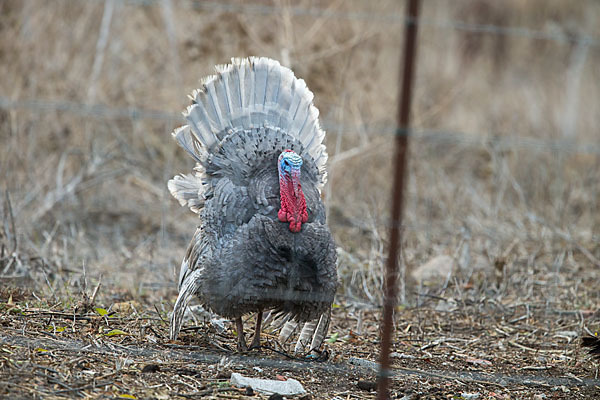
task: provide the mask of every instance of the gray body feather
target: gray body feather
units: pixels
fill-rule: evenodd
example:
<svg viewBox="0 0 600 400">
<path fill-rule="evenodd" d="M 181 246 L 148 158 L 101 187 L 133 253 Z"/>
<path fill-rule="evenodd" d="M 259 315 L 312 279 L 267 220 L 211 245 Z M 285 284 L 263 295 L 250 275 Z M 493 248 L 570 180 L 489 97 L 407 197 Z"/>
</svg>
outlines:
<svg viewBox="0 0 600 400">
<path fill-rule="evenodd" d="M 185 308 L 192 296 L 198 296 L 203 305 L 218 314 L 228 318 L 236 318 L 249 313 L 270 310 L 287 316 L 290 323 L 312 321 L 306 324 L 301 335 L 302 343 L 321 344 L 325 333 L 316 339 L 311 335 L 327 328 L 330 310 L 337 284 L 335 244 L 325 222 L 325 210 L 320 197 L 320 190 L 326 179 L 325 164 L 328 156 L 322 143 L 325 134 L 319 126 L 317 109 L 311 104 L 313 96 L 303 81 L 294 77 L 292 71 L 267 58 L 234 60 L 230 65 L 217 67 L 218 74 L 204 79 L 203 88 L 192 93 L 192 103 L 183 114 L 189 123 L 172 133 L 176 140 L 197 162 L 192 175 L 178 175 L 168 182 L 168 187 L 173 196 L 200 216 L 201 222 L 189 246 L 181 266 L 179 281 L 179 295 L 172 314 L 170 335 L 173 340 L 179 333 Z M 277 157 L 286 148 L 294 151 L 303 158 L 300 180 L 307 204 L 308 219 L 299 233 L 293 233 L 277 218 L 280 202 Z"/>
</svg>

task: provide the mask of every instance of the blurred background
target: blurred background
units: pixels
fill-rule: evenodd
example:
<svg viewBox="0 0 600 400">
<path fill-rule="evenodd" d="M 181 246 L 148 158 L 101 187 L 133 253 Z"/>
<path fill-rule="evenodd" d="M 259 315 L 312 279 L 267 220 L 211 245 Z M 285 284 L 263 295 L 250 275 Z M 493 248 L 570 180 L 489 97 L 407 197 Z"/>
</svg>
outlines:
<svg viewBox="0 0 600 400">
<path fill-rule="evenodd" d="M 181 114 L 200 79 L 233 57 L 265 56 L 277 59 L 305 80 L 321 113 L 329 156 L 329 181 L 324 191 L 330 225 L 339 247 L 340 298 L 350 303 L 377 306 L 383 302 L 381 289 L 388 227 L 387 221 L 393 172 L 391 168 L 404 14 L 402 1 L 345 1 L 57 0 L 5 0 L 0 3 L 0 183 L 1 197 L 0 276 L 2 283 L 36 286 L 45 291 L 77 292 L 84 269 L 90 280 L 101 279 L 113 298 L 157 296 L 172 304 L 180 261 L 199 220 L 170 196 L 165 183 L 175 174 L 191 170 L 193 163 L 169 136 L 183 121 Z M 446 292 L 461 298 L 521 299 L 552 307 L 591 307 L 598 304 L 600 157 L 598 134 L 600 115 L 600 3 L 594 0 L 424 0 L 421 5 L 410 153 L 403 240 L 401 301 L 409 305 Z"/>
</svg>

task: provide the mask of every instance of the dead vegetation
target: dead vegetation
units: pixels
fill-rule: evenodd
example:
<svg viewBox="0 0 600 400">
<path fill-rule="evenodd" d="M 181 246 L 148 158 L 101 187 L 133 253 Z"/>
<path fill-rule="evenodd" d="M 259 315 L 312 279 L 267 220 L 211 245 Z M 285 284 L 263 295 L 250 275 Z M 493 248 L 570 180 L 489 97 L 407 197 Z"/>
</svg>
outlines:
<svg viewBox="0 0 600 400">
<path fill-rule="evenodd" d="M 375 380 L 368 367 L 351 365 L 351 358 L 377 362 L 378 324 L 391 178 L 390 164 L 401 31 L 401 6 L 394 2 L 272 2 L 126 1 L 59 1 L 50 6 L 38 0 L 0 2 L 0 253 L 1 349 L 0 390 L 3 396 L 58 398 L 106 396 L 165 397 L 246 396 L 226 386 L 228 372 L 239 369 L 248 375 L 270 377 L 286 373 L 302 381 L 315 398 L 368 398 L 374 395 L 358 387 L 358 380 Z M 598 4 L 593 1 L 505 1 L 501 6 L 490 0 L 423 0 L 419 40 L 414 109 L 415 132 L 411 144 L 403 242 L 401 304 L 398 310 L 394 389 L 398 397 L 437 398 L 473 393 L 489 398 L 584 398 L 596 397 L 596 364 L 577 347 L 580 334 L 598 330 L 600 246 L 599 226 L 600 152 L 596 138 L 600 101 Z M 196 220 L 167 195 L 165 180 L 191 166 L 168 136 L 199 79 L 233 56 L 262 55 L 280 59 L 308 82 L 322 115 L 330 158 L 330 180 L 325 192 L 330 224 L 340 248 L 340 290 L 328 347 L 329 361 L 296 368 L 265 363 L 256 371 L 251 363 L 286 359 L 268 349 L 246 361 L 227 350 L 235 340 L 232 329 L 220 335 L 208 324 L 190 328 L 179 343 L 167 343 L 165 321 L 175 298 L 175 275 Z M 437 256 L 451 257 L 450 273 L 420 280 L 419 267 Z M 524 27 L 489 32 L 488 26 Z M 142 373 L 147 365 L 158 365 L 158 371 Z"/>
</svg>

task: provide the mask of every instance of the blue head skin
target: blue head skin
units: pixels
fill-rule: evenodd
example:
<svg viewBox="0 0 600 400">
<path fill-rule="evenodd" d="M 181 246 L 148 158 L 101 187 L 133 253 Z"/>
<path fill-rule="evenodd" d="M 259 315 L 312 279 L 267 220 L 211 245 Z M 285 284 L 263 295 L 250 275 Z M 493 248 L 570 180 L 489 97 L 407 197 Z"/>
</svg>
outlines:
<svg viewBox="0 0 600 400">
<path fill-rule="evenodd" d="M 285 183 L 292 182 L 294 194 L 298 197 L 299 195 L 300 172 L 303 161 L 301 157 L 296 153 L 290 150 L 285 150 L 280 155 L 278 159 L 278 167 L 280 184 Z"/>
</svg>

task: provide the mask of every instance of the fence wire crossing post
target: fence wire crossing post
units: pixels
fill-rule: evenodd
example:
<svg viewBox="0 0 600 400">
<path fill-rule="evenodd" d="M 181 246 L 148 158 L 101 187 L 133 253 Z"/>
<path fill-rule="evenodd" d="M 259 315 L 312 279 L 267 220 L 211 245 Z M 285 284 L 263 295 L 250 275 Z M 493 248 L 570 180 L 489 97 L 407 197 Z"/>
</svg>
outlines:
<svg viewBox="0 0 600 400">
<path fill-rule="evenodd" d="M 390 363 L 390 352 L 393 329 L 393 317 L 397 293 L 398 258 L 401 234 L 401 226 L 402 218 L 404 181 L 408 146 L 409 124 L 409 117 L 411 104 L 413 73 L 416 48 L 417 24 L 419 5 L 419 0 L 409 0 L 406 8 L 405 37 L 403 59 L 400 64 L 401 69 L 398 114 L 397 119 L 398 123 L 395 141 L 395 173 L 393 191 L 390 231 L 389 253 L 387 261 L 384 288 L 384 303 L 382 336 L 378 382 L 378 400 L 389 399 L 389 390 L 391 374 Z"/>
</svg>

